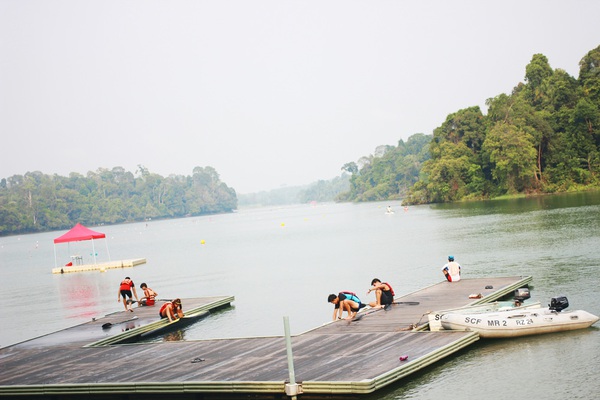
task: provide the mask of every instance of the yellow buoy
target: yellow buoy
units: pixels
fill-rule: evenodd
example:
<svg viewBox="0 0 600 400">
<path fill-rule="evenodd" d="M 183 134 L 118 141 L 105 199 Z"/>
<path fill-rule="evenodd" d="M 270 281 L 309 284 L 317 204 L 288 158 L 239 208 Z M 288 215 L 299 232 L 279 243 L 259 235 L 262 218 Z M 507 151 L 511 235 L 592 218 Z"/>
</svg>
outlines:
<svg viewBox="0 0 600 400">
<path fill-rule="evenodd" d="M 281 223 L 282 228 L 284 225 L 285 227 L 285 223 Z"/>
<path fill-rule="evenodd" d="M 201 244 L 204 245 L 205 244 L 205 240 L 201 240 Z"/>
</svg>

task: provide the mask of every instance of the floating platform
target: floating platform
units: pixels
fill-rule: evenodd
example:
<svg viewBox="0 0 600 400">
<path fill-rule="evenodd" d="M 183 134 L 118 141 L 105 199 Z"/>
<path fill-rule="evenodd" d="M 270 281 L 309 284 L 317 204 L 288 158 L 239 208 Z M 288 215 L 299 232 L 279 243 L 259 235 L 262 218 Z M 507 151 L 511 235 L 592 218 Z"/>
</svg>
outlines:
<svg viewBox="0 0 600 400">
<path fill-rule="evenodd" d="M 103 263 L 76 265 L 59 267 L 51 269 L 53 274 L 58 274 L 78 272 L 97 271 L 103 272 L 108 269 L 127 268 L 146 263 L 146 258 L 134 258 L 136 259 L 119 260 L 106 262 Z"/>
<path fill-rule="evenodd" d="M 121 345 L 168 324 L 168 320 L 158 320 L 157 306 L 135 308 L 135 312 L 121 312 L 52 334 L 0 349 L 0 358 L 3 372 L 0 376 L 0 396 L 19 395 L 40 398 L 67 398 L 85 395 L 116 399 L 125 396 L 151 394 L 168 398 L 236 399 L 259 398 L 284 399 L 297 395 L 301 398 L 354 398 L 377 391 L 476 342 L 480 338 L 476 332 L 427 331 L 429 311 L 477 304 L 497 300 L 530 283 L 531 277 L 465 279 L 455 283 L 442 282 L 397 298 L 389 310 L 379 309 L 362 311 L 363 317 L 355 321 L 339 320 L 291 337 L 296 382 L 289 383 L 285 340 L 284 336 L 165 342 Z M 182 299 L 185 312 L 190 314 L 225 306 L 231 298 L 208 298 L 204 299 Z M 471 293 L 481 293 L 481 299 L 469 299 Z M 102 326 L 108 322 L 112 325 L 108 333 Z"/>
</svg>

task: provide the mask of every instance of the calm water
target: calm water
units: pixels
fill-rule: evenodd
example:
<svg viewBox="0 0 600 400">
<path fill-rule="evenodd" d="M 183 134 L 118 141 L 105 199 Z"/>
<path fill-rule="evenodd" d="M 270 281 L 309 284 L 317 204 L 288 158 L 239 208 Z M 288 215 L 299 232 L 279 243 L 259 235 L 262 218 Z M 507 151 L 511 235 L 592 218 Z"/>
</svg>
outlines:
<svg viewBox="0 0 600 400">
<path fill-rule="evenodd" d="M 399 204 L 390 203 L 397 213 L 385 215 L 387 203 L 306 205 L 277 208 L 246 209 L 234 214 L 91 228 L 106 233 L 107 240 L 94 241 L 99 261 L 107 260 L 106 241 L 112 260 L 145 257 L 149 263 L 132 269 L 58 275 L 53 275 L 55 249 L 52 240 L 65 231 L 0 238 L 0 299 L 2 303 L 0 345 L 6 346 L 77 324 L 123 309 L 115 300 L 119 282 L 129 274 L 138 286 L 145 281 L 163 298 L 235 295 L 234 307 L 221 311 L 175 335 L 186 340 L 230 337 L 283 335 L 283 316 L 289 316 L 293 335 L 328 322 L 332 311 L 326 300 L 327 294 L 347 289 L 363 294 L 374 276 L 391 282 L 399 296 L 443 280 L 440 269 L 449 253 L 463 265 L 463 277 L 533 275 L 533 298 L 546 304 L 553 295 L 566 294 L 572 307 L 600 314 L 600 192 L 580 194 L 438 206 L 415 206 L 404 212 Z M 367 399 L 466 399 L 470 398 L 593 399 L 600 393 L 596 370 L 600 367 L 600 326 L 585 330 L 509 340 L 483 341 Z M 90 241 L 56 246 L 58 265 L 68 262 L 70 254 L 81 254 L 90 263 L 92 251 Z M 153 340 L 173 340 L 172 335 Z"/>
</svg>

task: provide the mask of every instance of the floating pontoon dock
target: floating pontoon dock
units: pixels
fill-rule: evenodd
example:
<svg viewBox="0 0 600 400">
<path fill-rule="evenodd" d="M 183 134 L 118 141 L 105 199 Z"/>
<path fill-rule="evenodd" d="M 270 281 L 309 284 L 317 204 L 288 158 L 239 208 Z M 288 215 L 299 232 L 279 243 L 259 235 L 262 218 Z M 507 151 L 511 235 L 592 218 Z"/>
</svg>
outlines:
<svg viewBox="0 0 600 400">
<path fill-rule="evenodd" d="M 120 260 L 105 262 L 104 263 L 90 264 L 75 265 L 53 268 L 52 271 L 53 274 L 59 274 L 77 272 L 96 271 L 100 271 L 102 272 L 108 269 L 127 268 L 146 263 L 146 258 L 136 258 L 134 259 Z"/>
<path fill-rule="evenodd" d="M 336 395 L 344 399 L 374 392 L 403 378 L 479 340 L 476 332 L 427 332 L 427 312 L 493 301 L 531 283 L 532 277 L 505 277 L 496 278 L 465 279 L 455 283 L 443 282 L 397 298 L 390 310 L 366 310 L 362 319 L 352 322 L 340 320 L 292 337 L 293 359 L 296 381 L 289 385 L 285 338 L 281 336 L 133 344 L 122 344 L 168 323 L 158 320 L 156 307 L 136 308 L 134 313 L 121 312 L 68 329 L 1 349 L 0 396 L 15 395 L 52 399 L 72 398 L 84 395 L 88 398 L 143 398 L 151 394 L 169 398 L 219 399 L 250 398 L 330 398 Z M 200 312 L 226 306 L 233 298 L 182 299 L 186 313 Z M 468 299 L 472 293 L 482 293 L 482 299 Z M 100 328 L 108 322 L 114 325 L 106 332 Z M 403 361 L 398 358 L 404 355 L 409 357 Z M 136 314 L 138 319 L 130 320 Z"/>
</svg>

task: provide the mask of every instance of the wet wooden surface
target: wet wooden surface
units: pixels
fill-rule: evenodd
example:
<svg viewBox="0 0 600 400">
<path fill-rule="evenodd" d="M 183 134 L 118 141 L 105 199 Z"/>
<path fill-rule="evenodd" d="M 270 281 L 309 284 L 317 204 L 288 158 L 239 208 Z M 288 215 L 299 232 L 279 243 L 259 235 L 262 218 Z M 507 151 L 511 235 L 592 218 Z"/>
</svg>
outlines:
<svg viewBox="0 0 600 400">
<path fill-rule="evenodd" d="M 81 390 L 86 393 L 119 393 L 140 392 L 178 394 L 198 392 L 247 393 L 283 393 L 288 374 L 285 341 L 284 337 L 265 337 L 117 345 L 94 347 L 82 347 L 87 342 L 96 341 L 98 336 L 112 334 L 101 329 L 102 323 L 123 321 L 135 314 L 139 319 L 112 326 L 116 331 L 157 318 L 158 308 L 148 311 L 122 312 L 43 337 L 0 349 L 0 394 L 62 392 Z M 412 373 L 476 341 L 478 336 L 471 332 L 435 332 L 406 330 L 420 321 L 421 326 L 427 323 L 426 312 L 455 307 L 483 301 L 513 290 L 514 285 L 522 286 L 532 278 L 506 277 L 502 278 L 469 279 L 454 283 L 443 282 L 398 298 L 390 310 L 367 310 L 364 318 L 354 322 L 342 320 L 330 323 L 293 337 L 292 342 L 296 380 L 301 383 L 306 394 L 369 393 Z M 468 299 L 471 293 L 482 293 L 484 299 Z M 183 299 L 189 308 L 193 299 Z M 398 359 L 403 355 L 409 356 L 405 362 Z"/>
</svg>

